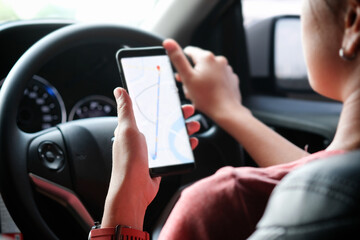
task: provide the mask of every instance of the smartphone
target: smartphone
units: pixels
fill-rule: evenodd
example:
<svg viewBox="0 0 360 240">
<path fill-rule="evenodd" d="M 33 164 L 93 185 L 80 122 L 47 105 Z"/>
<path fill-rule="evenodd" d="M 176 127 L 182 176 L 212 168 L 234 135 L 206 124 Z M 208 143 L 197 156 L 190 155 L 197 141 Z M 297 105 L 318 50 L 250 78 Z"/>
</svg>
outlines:
<svg viewBox="0 0 360 240">
<path fill-rule="evenodd" d="M 180 99 L 171 63 L 166 51 L 163 47 L 148 47 L 146 48 L 132 48 L 120 49 L 116 55 L 123 86 L 128 92 L 132 100 L 136 123 L 139 129 L 145 136 L 147 144 L 149 168 L 151 177 L 178 174 L 190 171 L 195 168 L 195 162 L 187 131 L 184 117 L 182 112 Z"/>
</svg>

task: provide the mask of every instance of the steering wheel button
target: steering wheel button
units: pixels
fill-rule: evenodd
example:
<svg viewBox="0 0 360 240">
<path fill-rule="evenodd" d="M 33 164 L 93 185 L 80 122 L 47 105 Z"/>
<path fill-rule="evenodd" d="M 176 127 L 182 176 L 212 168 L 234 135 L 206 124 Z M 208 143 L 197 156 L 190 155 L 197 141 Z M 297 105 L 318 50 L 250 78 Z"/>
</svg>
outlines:
<svg viewBox="0 0 360 240">
<path fill-rule="evenodd" d="M 64 164 L 64 157 L 62 149 L 55 143 L 50 141 L 45 141 L 47 142 L 43 142 L 39 145 L 38 150 L 39 156 L 42 162 L 48 169 L 55 170 L 59 170 Z"/>
<path fill-rule="evenodd" d="M 54 161 L 57 156 L 55 156 L 53 152 L 49 151 L 48 150 L 45 154 L 46 159 L 50 162 L 54 162 Z"/>
</svg>

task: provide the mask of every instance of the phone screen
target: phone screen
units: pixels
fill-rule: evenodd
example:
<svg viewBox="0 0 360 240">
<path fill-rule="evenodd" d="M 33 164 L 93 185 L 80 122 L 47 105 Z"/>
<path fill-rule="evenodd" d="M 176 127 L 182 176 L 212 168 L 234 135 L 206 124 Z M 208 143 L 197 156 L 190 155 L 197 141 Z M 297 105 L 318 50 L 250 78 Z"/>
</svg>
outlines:
<svg viewBox="0 0 360 240">
<path fill-rule="evenodd" d="M 157 55 L 151 55 L 143 49 L 145 57 L 138 53 L 134 56 L 122 57 L 119 59 L 123 77 L 125 80 L 127 89 L 132 100 L 135 117 L 138 128 L 145 135 L 148 151 L 148 157 L 150 172 L 153 175 L 163 175 L 181 170 L 181 166 L 194 167 L 194 159 L 183 115 L 181 108 L 181 104 L 170 61 L 164 50 L 162 50 L 163 54 Z"/>
</svg>

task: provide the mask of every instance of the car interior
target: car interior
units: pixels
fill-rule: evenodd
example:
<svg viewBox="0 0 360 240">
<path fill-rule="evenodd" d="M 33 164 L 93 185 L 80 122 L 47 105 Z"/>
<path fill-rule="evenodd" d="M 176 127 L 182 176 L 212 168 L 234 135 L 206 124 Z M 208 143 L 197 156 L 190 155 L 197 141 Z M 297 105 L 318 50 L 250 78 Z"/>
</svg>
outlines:
<svg viewBox="0 0 360 240">
<path fill-rule="evenodd" d="M 300 20 L 299 15 L 279 15 L 263 19 L 252 24 L 244 25 L 242 1 L 230 0 L 197 0 L 179 1 L 159 1 L 159 8 L 164 9 L 144 24 L 142 28 L 112 23 L 86 23 L 69 20 L 28 20 L 0 23 L 0 87 L 0 168 L 2 205 L 0 213 L 1 233 L 21 232 L 25 239 L 86 239 L 94 221 L 101 221 L 111 170 L 111 155 L 112 139 L 117 122 L 116 105 L 112 93 L 114 88 L 122 86 L 115 56 L 120 48 L 128 47 L 159 46 L 165 38 L 173 38 L 183 46 L 195 45 L 226 57 L 240 79 L 240 87 L 244 103 L 257 118 L 301 148 L 313 153 L 326 148 L 334 136 L 342 104 L 326 99 L 312 91 L 307 81 L 306 67 L 301 53 Z M 190 173 L 163 177 L 158 195 L 148 208 L 143 229 L 150 233 L 152 239 L 156 239 L 167 217 L 183 189 L 198 180 L 211 175 L 224 166 L 257 166 L 244 149 L 227 133 L 203 113 L 197 111 L 191 119 L 201 122 L 201 130 L 195 134 L 200 144 L 194 151 L 196 169 Z M 177 83 L 182 104 L 189 103 L 182 90 L 181 85 Z"/>
</svg>

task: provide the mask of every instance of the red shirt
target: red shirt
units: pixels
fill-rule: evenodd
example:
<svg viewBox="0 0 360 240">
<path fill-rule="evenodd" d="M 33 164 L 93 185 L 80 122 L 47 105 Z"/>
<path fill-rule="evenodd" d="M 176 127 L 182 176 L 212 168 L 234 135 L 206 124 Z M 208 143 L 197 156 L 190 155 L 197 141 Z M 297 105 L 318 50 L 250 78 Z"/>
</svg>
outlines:
<svg viewBox="0 0 360 240">
<path fill-rule="evenodd" d="M 251 235 L 255 229 L 257 223 L 263 214 L 270 195 L 274 188 L 284 176 L 294 169 L 314 160 L 342 153 L 344 151 L 321 151 L 296 161 L 266 168 L 240 167 L 239 168 L 227 167 L 221 169 L 215 174 L 194 184 L 183 191 L 179 200 L 169 217 L 160 235 L 159 240 L 187 240 L 194 239 L 198 240 L 203 239 L 245 239 Z"/>
</svg>

